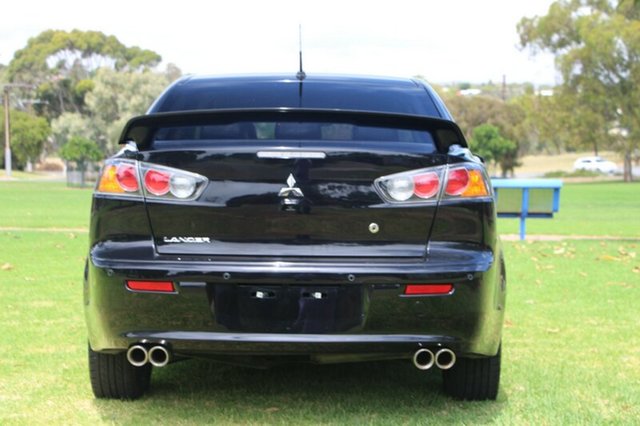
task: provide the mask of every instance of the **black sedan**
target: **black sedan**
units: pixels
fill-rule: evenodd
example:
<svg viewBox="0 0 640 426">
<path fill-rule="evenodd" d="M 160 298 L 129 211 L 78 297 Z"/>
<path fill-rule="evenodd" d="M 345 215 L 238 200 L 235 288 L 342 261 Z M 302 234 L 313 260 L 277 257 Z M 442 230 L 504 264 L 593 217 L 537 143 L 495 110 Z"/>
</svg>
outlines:
<svg viewBox="0 0 640 426">
<path fill-rule="evenodd" d="M 504 262 L 497 234 L 493 191 L 482 161 L 470 152 L 464 137 L 435 91 L 419 80 L 334 76 L 286 75 L 182 78 L 168 88 L 144 115 L 129 120 L 120 137 L 121 151 L 106 161 L 93 197 L 90 232 L 90 249 L 85 272 L 84 290 L 91 384 L 96 397 L 131 399 L 141 396 L 149 387 L 152 367 L 161 368 L 178 360 L 198 357 L 252 366 L 301 361 L 323 363 L 392 359 L 411 361 L 420 370 L 442 370 L 444 392 L 461 399 L 495 399 L 498 391 L 506 283 Z"/>
</svg>

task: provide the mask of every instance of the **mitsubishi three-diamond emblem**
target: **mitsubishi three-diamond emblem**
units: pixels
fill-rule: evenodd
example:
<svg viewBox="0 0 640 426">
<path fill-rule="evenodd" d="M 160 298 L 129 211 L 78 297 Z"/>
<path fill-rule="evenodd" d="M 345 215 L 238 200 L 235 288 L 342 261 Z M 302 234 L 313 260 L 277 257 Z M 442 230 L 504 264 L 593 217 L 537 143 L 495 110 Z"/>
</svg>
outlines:
<svg viewBox="0 0 640 426">
<path fill-rule="evenodd" d="M 288 186 L 280 189 L 278 196 L 283 198 L 294 197 L 302 198 L 304 195 L 302 191 L 299 188 L 295 187 L 296 183 L 297 183 L 292 173 L 287 178 L 286 182 Z"/>
<path fill-rule="evenodd" d="M 291 174 L 290 174 L 287 179 L 287 181 L 286 181 L 290 188 L 293 188 L 295 186 L 296 182 L 296 181 L 293 175 Z"/>
</svg>

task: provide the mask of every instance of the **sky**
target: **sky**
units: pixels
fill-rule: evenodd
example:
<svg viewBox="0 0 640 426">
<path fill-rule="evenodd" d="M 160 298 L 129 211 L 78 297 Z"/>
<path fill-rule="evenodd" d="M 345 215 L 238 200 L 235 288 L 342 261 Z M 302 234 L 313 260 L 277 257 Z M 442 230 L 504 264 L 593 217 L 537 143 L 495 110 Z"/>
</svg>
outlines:
<svg viewBox="0 0 640 426">
<path fill-rule="evenodd" d="M 519 50 L 516 25 L 523 16 L 545 15 L 552 0 L 515 1 L 511 0 L 424 0 L 420 1 L 398 0 L 370 1 L 341 0 L 293 1 L 285 0 L 181 1 L 114 0 L 108 1 L 78 0 L 13 0 L 4 2 L 0 19 L 0 64 L 9 64 L 16 50 L 26 47 L 28 39 L 47 29 L 97 30 L 116 37 L 124 44 L 153 50 L 163 56 L 163 63 L 175 63 L 184 73 L 215 74 L 278 72 L 296 72 L 298 67 L 299 26 L 301 25 L 304 68 L 307 73 L 327 73 L 384 75 L 404 77 L 419 75 L 434 83 L 469 82 L 473 83 L 500 82 L 505 75 L 507 82 L 531 82 L 538 86 L 560 83 L 551 55 L 533 55 L 529 50 Z"/>
</svg>

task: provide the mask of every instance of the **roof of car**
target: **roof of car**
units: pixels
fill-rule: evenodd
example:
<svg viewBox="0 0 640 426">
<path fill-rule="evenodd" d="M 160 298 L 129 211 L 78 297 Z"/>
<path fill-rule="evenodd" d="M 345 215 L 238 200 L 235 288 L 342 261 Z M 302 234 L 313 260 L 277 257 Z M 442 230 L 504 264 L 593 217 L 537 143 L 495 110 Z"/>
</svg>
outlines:
<svg viewBox="0 0 640 426">
<path fill-rule="evenodd" d="M 605 159 L 599 156 L 588 156 L 584 157 L 581 157 L 576 160 L 576 162 L 591 161 L 606 161 Z"/>
<path fill-rule="evenodd" d="M 409 114 L 452 119 L 438 95 L 424 82 L 416 79 L 408 78 L 321 74 L 309 74 L 302 80 L 297 79 L 296 75 L 292 74 L 202 75 L 189 75 L 178 80 L 169 87 L 152 106 L 149 112 L 165 112 L 204 109 L 265 108 L 303 108 L 357 110 Z"/>
<path fill-rule="evenodd" d="M 382 76 L 352 75 L 344 74 L 309 74 L 302 80 L 297 79 L 295 74 L 274 73 L 272 74 L 245 74 L 223 75 L 186 75 L 179 80 L 177 84 L 190 84 L 213 83 L 217 84 L 226 82 L 265 83 L 300 83 L 301 81 L 306 84 L 318 83 L 325 84 L 358 84 L 381 85 L 387 86 L 394 85 L 400 88 L 404 87 L 409 90 L 421 87 L 416 79 L 409 78 Z"/>
</svg>

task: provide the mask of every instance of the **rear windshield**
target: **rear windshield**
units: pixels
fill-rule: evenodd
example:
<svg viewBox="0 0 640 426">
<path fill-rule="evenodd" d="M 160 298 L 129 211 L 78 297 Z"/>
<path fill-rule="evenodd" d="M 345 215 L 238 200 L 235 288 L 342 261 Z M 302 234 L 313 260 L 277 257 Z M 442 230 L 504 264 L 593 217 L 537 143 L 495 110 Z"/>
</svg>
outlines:
<svg viewBox="0 0 640 426">
<path fill-rule="evenodd" d="M 423 150 L 436 152 L 436 148 L 431 133 L 425 130 L 415 130 L 395 128 L 368 126 L 337 122 L 265 122 L 242 121 L 232 123 L 208 125 L 168 127 L 158 129 L 152 140 L 152 147 L 158 149 L 172 147 L 179 141 L 182 147 L 215 145 L 217 141 L 253 141 L 257 140 L 266 141 L 274 141 L 274 145 L 281 141 L 295 141 L 299 143 L 321 141 L 349 142 L 353 141 L 393 143 L 417 143 L 424 145 Z"/>
</svg>

